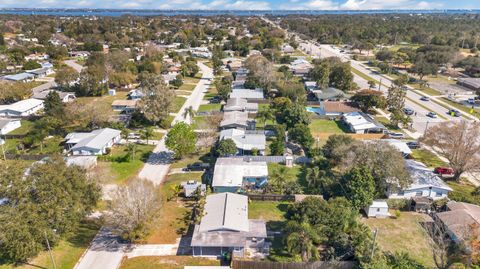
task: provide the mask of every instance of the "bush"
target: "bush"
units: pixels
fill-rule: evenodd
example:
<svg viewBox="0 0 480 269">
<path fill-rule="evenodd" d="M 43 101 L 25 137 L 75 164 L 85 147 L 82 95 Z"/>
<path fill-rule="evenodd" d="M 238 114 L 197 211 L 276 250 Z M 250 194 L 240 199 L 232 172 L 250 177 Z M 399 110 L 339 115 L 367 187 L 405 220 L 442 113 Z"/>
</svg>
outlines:
<svg viewBox="0 0 480 269">
<path fill-rule="evenodd" d="M 389 209 L 391 209 L 407 211 L 409 210 L 410 200 L 404 199 L 388 199 L 387 202 Z"/>
<path fill-rule="evenodd" d="M 395 210 L 395 218 L 397 218 L 398 219 L 401 215 L 401 211 L 399 210 Z"/>
</svg>

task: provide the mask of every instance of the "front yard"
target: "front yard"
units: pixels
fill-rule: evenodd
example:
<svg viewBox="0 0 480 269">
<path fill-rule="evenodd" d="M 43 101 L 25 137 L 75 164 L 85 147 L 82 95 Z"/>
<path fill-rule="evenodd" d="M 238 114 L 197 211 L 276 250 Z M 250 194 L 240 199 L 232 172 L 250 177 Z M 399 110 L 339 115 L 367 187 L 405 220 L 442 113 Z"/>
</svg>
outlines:
<svg viewBox="0 0 480 269">
<path fill-rule="evenodd" d="M 370 218 L 361 220 L 373 230 L 378 229 L 377 241 L 379 246 L 382 251 L 399 252 L 405 252 L 409 253 L 411 257 L 421 263 L 428 268 L 434 268 L 434 264 L 432 252 L 428 242 L 427 236 L 420 224 L 430 218 L 426 215 L 413 212 L 402 212 L 398 219 L 388 218 L 382 219 Z"/>
<path fill-rule="evenodd" d="M 202 258 L 187 256 L 163 256 L 161 257 L 138 257 L 124 260 L 119 269 L 182 269 L 186 266 L 219 266 L 221 261 L 214 259 Z"/>
<path fill-rule="evenodd" d="M 446 166 L 447 164 L 443 161 L 436 155 L 430 151 L 426 149 L 413 149 L 412 152 L 412 156 L 415 160 L 423 163 L 428 167 L 434 168 L 440 166 Z"/>
</svg>

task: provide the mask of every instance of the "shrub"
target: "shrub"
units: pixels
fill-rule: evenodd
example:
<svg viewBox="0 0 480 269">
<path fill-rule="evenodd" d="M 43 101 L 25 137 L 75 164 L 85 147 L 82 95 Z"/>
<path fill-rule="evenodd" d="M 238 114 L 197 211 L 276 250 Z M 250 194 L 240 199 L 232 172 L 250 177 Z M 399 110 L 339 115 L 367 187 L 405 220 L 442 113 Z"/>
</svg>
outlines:
<svg viewBox="0 0 480 269">
<path fill-rule="evenodd" d="M 401 210 L 406 211 L 409 209 L 410 201 L 405 199 L 388 199 L 387 202 L 389 209 Z"/>
</svg>

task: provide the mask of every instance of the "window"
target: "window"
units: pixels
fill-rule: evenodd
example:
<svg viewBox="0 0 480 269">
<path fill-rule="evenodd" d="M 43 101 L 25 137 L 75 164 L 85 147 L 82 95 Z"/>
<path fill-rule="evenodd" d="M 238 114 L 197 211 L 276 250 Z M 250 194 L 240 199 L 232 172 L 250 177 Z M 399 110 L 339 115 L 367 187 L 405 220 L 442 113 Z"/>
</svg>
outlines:
<svg viewBox="0 0 480 269">
<path fill-rule="evenodd" d="M 417 191 L 415 195 L 418 196 L 422 196 L 423 195 L 423 191 Z"/>
<path fill-rule="evenodd" d="M 377 208 L 377 212 L 380 212 L 380 208 Z"/>
<path fill-rule="evenodd" d="M 404 196 L 404 191 L 403 190 L 399 190 L 397 193 L 398 196 Z"/>
<path fill-rule="evenodd" d="M 440 192 L 435 192 L 435 196 L 438 197 L 442 197 L 442 194 L 444 193 Z"/>
</svg>

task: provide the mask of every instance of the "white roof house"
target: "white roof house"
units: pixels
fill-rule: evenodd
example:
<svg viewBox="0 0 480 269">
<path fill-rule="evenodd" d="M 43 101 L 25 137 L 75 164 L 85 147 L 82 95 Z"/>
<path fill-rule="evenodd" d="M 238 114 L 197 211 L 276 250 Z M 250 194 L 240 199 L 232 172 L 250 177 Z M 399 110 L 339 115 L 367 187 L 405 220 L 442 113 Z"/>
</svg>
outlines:
<svg viewBox="0 0 480 269">
<path fill-rule="evenodd" d="M 11 117 L 26 117 L 34 114 L 40 110 L 43 109 L 43 102 L 42 100 L 34 99 L 25 99 L 27 100 L 22 100 L 12 104 L 6 105 L 0 105 L 0 116 Z"/>
<path fill-rule="evenodd" d="M 234 255 L 243 256 L 246 248 L 263 248 L 265 238 L 267 237 L 265 221 L 248 219 L 248 197 L 243 195 L 228 193 L 219 193 L 207 196 L 204 209 L 204 213 L 199 225 L 195 225 L 191 243 L 194 256 L 218 256 L 227 251 L 233 251 Z"/>
<path fill-rule="evenodd" d="M 250 100 L 260 100 L 264 99 L 264 96 L 263 89 L 259 88 L 255 89 L 232 89 L 232 92 L 231 92 L 229 97 L 232 98 L 240 98 Z"/>
<path fill-rule="evenodd" d="M 448 193 L 452 190 L 443 180 L 424 164 L 420 162 L 412 160 L 404 160 L 407 169 L 410 175 L 413 182 L 410 186 L 404 189 L 397 192 L 393 192 L 387 189 L 387 194 L 388 198 L 406 198 L 408 199 L 414 197 L 426 197 L 434 199 L 440 199 L 448 197 Z"/>
<path fill-rule="evenodd" d="M 4 119 L 0 118 L 0 135 L 5 135 L 12 131 L 21 127 L 21 121 L 18 119 Z"/>
<path fill-rule="evenodd" d="M 244 161 L 243 158 L 218 158 L 215 165 L 213 178 L 212 182 L 212 186 L 215 192 L 235 192 L 240 191 L 248 186 L 248 185 L 253 184 L 257 186 L 261 186 L 266 183 L 268 175 L 268 167 L 266 162 Z"/>
<path fill-rule="evenodd" d="M 348 126 L 351 132 L 359 134 L 361 133 L 380 132 L 386 129 L 381 123 L 379 123 L 370 116 L 364 113 L 360 112 L 351 112 L 343 114 L 342 119 Z"/>
<path fill-rule="evenodd" d="M 236 145 L 239 150 L 239 154 L 242 155 L 250 153 L 252 150 L 257 149 L 260 155 L 264 155 L 266 146 L 266 137 L 264 133 L 256 133 L 258 132 L 250 133 L 247 131 L 239 129 L 227 129 L 220 132 L 220 140 L 227 139 L 232 139 Z"/>
<path fill-rule="evenodd" d="M 409 155 L 412 154 L 412 150 L 408 147 L 407 143 L 401 140 L 395 139 L 381 139 L 379 140 L 365 140 L 363 141 L 367 143 L 370 142 L 374 142 L 378 141 L 381 142 L 386 143 L 392 146 L 403 154 L 405 155 Z"/>
<path fill-rule="evenodd" d="M 98 129 L 88 133 L 84 133 L 76 132 L 68 134 L 65 138 L 66 140 L 66 147 L 68 151 L 72 152 L 73 155 L 99 155 L 107 153 L 107 148 L 110 148 L 121 140 L 121 131 L 119 130 L 108 128 Z"/>
<path fill-rule="evenodd" d="M 224 105 L 223 110 L 227 112 L 228 111 L 246 111 L 254 113 L 258 111 L 258 104 L 256 103 L 249 103 L 246 99 L 240 98 L 231 98 L 227 100 L 226 105 Z"/>
<path fill-rule="evenodd" d="M 224 113 L 223 118 L 220 124 L 220 128 L 223 129 L 233 128 L 244 129 L 255 129 L 255 120 L 250 120 L 248 117 L 248 112 L 234 111 L 229 111 Z"/>
</svg>

